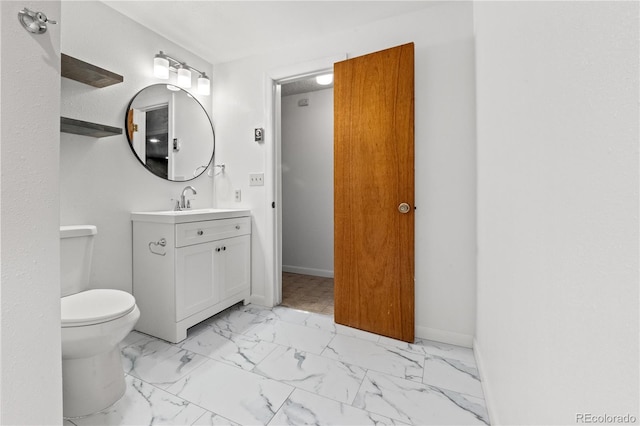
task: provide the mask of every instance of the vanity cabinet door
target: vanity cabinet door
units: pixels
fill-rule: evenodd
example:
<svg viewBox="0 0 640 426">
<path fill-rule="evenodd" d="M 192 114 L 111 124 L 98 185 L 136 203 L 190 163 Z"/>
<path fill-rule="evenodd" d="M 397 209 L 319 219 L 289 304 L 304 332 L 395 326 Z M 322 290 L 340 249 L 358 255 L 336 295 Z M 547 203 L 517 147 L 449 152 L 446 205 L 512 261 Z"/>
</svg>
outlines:
<svg viewBox="0 0 640 426">
<path fill-rule="evenodd" d="M 219 259 L 218 271 L 220 279 L 221 295 L 222 300 L 232 296 L 250 288 L 250 235 L 243 236 L 218 241 L 217 247 L 221 248 Z"/>
<path fill-rule="evenodd" d="M 220 264 L 217 260 L 220 252 L 215 250 L 220 247 L 219 242 L 204 243 L 176 249 L 175 289 L 176 293 L 176 321 L 180 321 L 213 305 L 220 301 L 219 285 L 215 283 L 217 271 Z"/>
</svg>

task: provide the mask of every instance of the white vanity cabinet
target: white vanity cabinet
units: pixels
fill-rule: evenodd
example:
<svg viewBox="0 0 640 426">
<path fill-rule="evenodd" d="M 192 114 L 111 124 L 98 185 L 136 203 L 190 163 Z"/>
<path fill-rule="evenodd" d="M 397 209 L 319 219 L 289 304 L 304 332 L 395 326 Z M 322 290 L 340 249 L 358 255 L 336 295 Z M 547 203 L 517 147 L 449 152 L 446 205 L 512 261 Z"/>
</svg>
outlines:
<svg viewBox="0 0 640 426">
<path fill-rule="evenodd" d="M 188 211 L 171 215 L 166 212 L 133 213 L 133 293 L 141 313 L 136 330 L 176 343 L 186 338 L 186 332 L 188 328 L 240 301 L 247 303 L 250 295 L 250 269 L 251 219 L 247 210 L 221 210 L 215 215 L 199 215 L 195 209 L 190 217 Z"/>
</svg>

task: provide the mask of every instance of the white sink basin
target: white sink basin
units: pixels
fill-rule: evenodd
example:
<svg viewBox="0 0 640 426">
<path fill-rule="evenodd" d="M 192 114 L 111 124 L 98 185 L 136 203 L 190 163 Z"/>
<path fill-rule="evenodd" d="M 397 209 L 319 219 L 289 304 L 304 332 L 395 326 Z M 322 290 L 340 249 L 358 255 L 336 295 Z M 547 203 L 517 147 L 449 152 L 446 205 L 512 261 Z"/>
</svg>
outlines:
<svg viewBox="0 0 640 426">
<path fill-rule="evenodd" d="M 137 212 L 131 212 L 131 219 L 134 221 L 139 221 L 161 223 L 182 223 L 221 219 L 247 216 L 251 215 L 250 210 L 234 209 L 217 209 L 210 208 L 206 209 L 190 209 L 178 211 L 169 210 L 163 211 Z"/>
</svg>

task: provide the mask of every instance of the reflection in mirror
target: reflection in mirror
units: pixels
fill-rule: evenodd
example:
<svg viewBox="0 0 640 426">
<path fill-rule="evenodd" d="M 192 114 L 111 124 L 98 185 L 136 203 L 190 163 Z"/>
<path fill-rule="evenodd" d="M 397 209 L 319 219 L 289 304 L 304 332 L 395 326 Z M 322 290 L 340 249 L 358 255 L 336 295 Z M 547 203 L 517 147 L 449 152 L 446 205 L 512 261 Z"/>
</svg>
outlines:
<svg viewBox="0 0 640 426">
<path fill-rule="evenodd" d="M 126 122 L 127 135 L 131 149 L 143 166 L 157 176 L 172 181 L 185 181 L 193 179 L 207 170 L 213 158 L 215 147 L 215 138 L 211 121 L 203 106 L 187 92 L 175 86 L 166 84 L 157 84 L 146 87 L 136 94 L 129 104 Z"/>
</svg>

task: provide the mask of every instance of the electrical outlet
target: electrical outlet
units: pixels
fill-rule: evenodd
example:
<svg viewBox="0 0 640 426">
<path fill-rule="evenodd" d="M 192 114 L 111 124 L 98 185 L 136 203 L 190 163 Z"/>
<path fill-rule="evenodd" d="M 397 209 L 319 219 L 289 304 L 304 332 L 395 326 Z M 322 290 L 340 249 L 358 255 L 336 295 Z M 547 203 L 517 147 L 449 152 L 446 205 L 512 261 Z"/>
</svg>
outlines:
<svg viewBox="0 0 640 426">
<path fill-rule="evenodd" d="M 236 202 L 240 202 L 241 200 L 241 191 L 240 189 L 236 189 L 234 192 Z"/>
<path fill-rule="evenodd" d="M 250 173 L 249 176 L 249 185 L 252 186 L 263 186 L 264 184 L 264 173 Z"/>
</svg>

